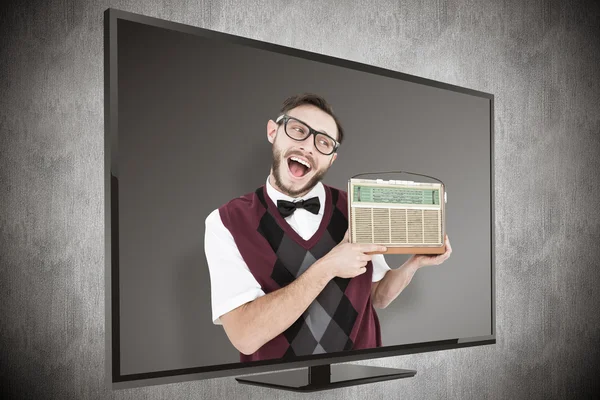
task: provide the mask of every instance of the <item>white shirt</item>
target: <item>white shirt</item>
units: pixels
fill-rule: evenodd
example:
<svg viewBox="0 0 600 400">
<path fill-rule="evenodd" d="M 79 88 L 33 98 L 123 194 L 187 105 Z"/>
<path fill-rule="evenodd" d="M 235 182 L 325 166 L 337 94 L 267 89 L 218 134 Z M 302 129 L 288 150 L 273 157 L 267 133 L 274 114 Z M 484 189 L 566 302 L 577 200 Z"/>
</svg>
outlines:
<svg viewBox="0 0 600 400">
<path fill-rule="evenodd" d="M 218 208 L 209 214 L 205 221 L 205 240 L 204 247 L 210 274 L 211 286 L 212 320 L 214 324 L 221 324 L 220 316 L 232 310 L 265 294 L 260 285 L 254 277 L 242 257 L 229 230 L 223 225 Z M 289 216 L 284 219 L 304 240 L 310 239 L 319 228 L 324 212 L 326 196 L 324 187 L 322 183 L 318 183 L 311 191 L 301 198 L 292 198 L 273 188 L 267 177 L 266 188 L 267 194 L 276 205 L 278 200 L 298 201 L 317 196 L 321 205 L 320 210 L 316 215 L 304 209 L 297 209 Z M 373 271 L 372 281 L 376 282 L 382 279 L 390 268 L 382 255 L 378 254 L 372 257 Z"/>
</svg>

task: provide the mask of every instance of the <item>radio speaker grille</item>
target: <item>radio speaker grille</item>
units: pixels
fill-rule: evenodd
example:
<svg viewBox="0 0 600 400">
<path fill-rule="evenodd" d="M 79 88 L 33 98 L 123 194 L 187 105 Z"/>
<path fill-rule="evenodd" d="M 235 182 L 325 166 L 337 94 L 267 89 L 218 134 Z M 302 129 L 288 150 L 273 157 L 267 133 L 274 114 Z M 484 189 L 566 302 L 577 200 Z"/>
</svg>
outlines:
<svg viewBox="0 0 600 400">
<path fill-rule="evenodd" d="M 423 245 L 440 243 L 441 219 L 441 211 L 435 210 L 396 208 L 381 208 L 353 207 L 354 214 L 352 230 L 354 236 L 354 242 L 361 243 L 394 244 Z"/>
</svg>

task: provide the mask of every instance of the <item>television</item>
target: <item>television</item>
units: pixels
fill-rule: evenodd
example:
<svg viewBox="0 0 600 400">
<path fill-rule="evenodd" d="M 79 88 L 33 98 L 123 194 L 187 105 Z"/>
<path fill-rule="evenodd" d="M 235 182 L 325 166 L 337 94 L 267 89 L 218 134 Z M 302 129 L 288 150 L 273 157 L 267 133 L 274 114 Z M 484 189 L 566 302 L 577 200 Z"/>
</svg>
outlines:
<svg viewBox="0 0 600 400">
<path fill-rule="evenodd" d="M 354 361 L 495 344 L 494 171 L 494 95 L 349 60 L 109 8 L 104 13 L 105 35 L 105 174 L 106 362 L 108 386 L 117 389 L 237 375 L 238 382 L 301 391 L 310 391 L 412 376 L 417 371 L 350 364 Z M 208 215 L 246 194 L 257 195 L 265 188 L 273 160 L 273 147 L 267 135 L 287 98 L 304 93 L 316 94 L 327 100 L 344 129 L 344 139 L 336 150 L 336 159 L 320 182 L 343 198 L 351 178 L 371 172 L 370 178 L 429 183 L 443 181 L 446 194 L 444 227 L 454 251 L 442 264 L 419 268 L 410 282 L 386 308 L 374 308 L 367 292 L 365 309 L 377 318 L 381 343 L 361 347 L 351 341 L 330 349 L 314 346 L 308 351 L 249 360 L 243 356 L 214 317 L 211 269 L 221 267 L 208 264 L 205 234 Z M 410 254 L 378 254 L 394 272 L 410 261 Z M 334 278 L 342 290 L 356 278 Z M 343 203 L 336 214 L 343 223 Z M 343 232 L 330 236 L 339 243 Z"/>
</svg>

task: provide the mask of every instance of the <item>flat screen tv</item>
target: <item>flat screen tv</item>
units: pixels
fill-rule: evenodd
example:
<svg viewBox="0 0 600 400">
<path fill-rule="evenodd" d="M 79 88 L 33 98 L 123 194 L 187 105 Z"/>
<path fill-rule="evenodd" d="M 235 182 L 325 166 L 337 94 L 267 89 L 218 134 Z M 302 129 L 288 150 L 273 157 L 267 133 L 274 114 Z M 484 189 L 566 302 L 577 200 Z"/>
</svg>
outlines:
<svg viewBox="0 0 600 400">
<path fill-rule="evenodd" d="M 105 11 L 105 146 L 106 346 L 108 386 L 116 389 L 236 375 L 238 382 L 307 391 L 413 376 L 415 371 L 353 365 L 353 361 L 492 344 L 496 343 L 494 259 L 494 95 L 361 63 L 113 9 Z M 452 254 L 439 264 L 413 269 L 405 267 L 421 257 L 408 254 L 370 254 L 364 245 L 347 244 L 349 179 L 368 172 L 375 181 L 431 183 L 442 181 L 446 192 L 443 222 Z M 278 207 L 283 191 L 298 198 L 303 187 L 320 199 L 319 212 L 292 204 L 293 224 Z M 396 292 L 392 302 L 381 303 L 383 281 Z M 321 99 L 330 109 L 312 102 L 289 108 L 295 99 Z M 298 228 L 312 217 L 320 221 L 301 236 Z M 355 254 L 353 261 L 341 262 L 331 253 Z M 390 223 L 390 232 L 398 226 L 407 221 Z M 298 294 L 292 301 L 281 294 Z"/>
</svg>

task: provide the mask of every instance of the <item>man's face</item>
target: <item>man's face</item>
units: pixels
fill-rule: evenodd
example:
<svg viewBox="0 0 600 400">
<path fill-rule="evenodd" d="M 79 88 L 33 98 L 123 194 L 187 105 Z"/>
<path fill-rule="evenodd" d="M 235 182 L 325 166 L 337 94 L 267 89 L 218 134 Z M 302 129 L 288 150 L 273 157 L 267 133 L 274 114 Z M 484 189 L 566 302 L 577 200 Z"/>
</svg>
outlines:
<svg viewBox="0 0 600 400">
<path fill-rule="evenodd" d="M 296 141 L 286 135 L 283 122 L 279 126 L 273 121 L 269 121 L 267 128 L 268 139 L 272 144 L 273 158 L 272 171 L 270 182 L 275 188 L 291 197 L 301 197 L 312 189 L 323 177 L 335 159 L 338 154 L 324 155 L 317 150 L 314 145 L 314 135 L 309 135 L 304 141 Z M 287 112 L 286 114 L 299 119 L 317 131 L 323 132 L 336 139 L 338 134 L 334 118 L 313 105 L 302 105 Z M 309 167 L 304 166 L 302 162 L 307 163 Z"/>
</svg>

